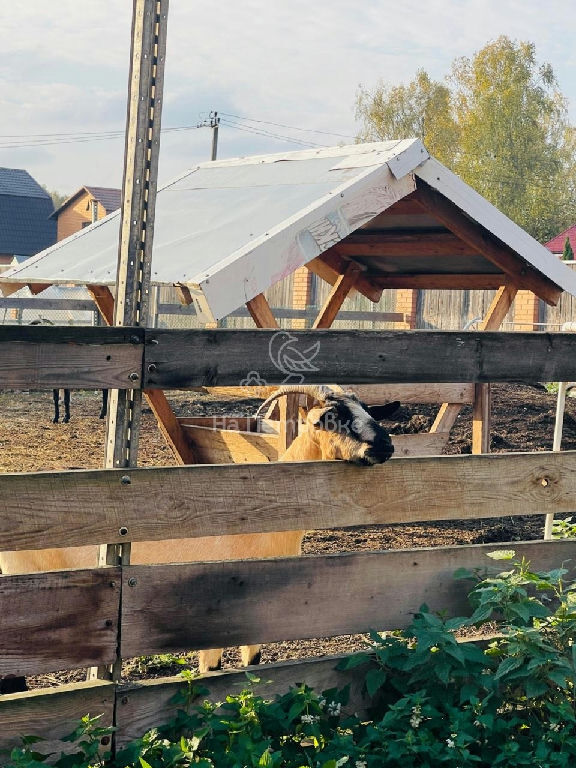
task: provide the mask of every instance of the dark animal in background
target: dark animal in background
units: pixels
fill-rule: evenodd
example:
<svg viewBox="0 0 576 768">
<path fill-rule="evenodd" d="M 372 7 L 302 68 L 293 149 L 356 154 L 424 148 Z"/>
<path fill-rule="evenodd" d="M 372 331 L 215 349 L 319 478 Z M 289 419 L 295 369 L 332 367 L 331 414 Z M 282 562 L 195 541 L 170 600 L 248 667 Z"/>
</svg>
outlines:
<svg viewBox="0 0 576 768">
<path fill-rule="evenodd" d="M 62 419 L 62 423 L 68 423 L 70 419 L 70 389 L 62 389 L 63 396 L 64 416 Z M 54 413 L 53 423 L 58 423 L 60 419 L 60 390 L 53 389 Z M 108 389 L 104 389 L 102 392 L 102 405 L 99 417 L 100 419 L 104 419 L 107 413 L 108 393 Z"/>
<path fill-rule="evenodd" d="M 70 389 L 65 389 L 61 390 L 53 388 L 54 416 L 51 422 L 59 424 L 60 418 L 60 390 L 63 394 L 64 416 L 61 423 L 68 423 L 70 419 Z M 108 393 L 108 389 L 102 390 L 102 405 L 99 418 L 104 419 L 107 413 Z M 36 320 L 31 321 L 30 325 L 54 325 L 51 321 L 45 318 L 41 318 Z"/>
</svg>

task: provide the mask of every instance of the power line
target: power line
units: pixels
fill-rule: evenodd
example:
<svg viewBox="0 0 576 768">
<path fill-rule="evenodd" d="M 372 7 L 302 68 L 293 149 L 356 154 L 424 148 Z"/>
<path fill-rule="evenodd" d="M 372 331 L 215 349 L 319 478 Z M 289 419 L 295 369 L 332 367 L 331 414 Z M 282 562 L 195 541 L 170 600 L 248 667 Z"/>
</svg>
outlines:
<svg viewBox="0 0 576 768">
<path fill-rule="evenodd" d="M 312 146 L 323 147 L 327 145 L 325 145 L 310 141 L 306 141 L 268 131 L 264 129 L 259 129 L 255 127 L 241 124 L 222 118 L 221 124 L 239 130 L 268 138 L 272 138 L 293 143 L 302 146 L 308 147 Z"/>
<path fill-rule="evenodd" d="M 299 127 L 251 118 L 220 112 L 221 116 L 242 120 L 249 122 L 253 122 L 293 130 L 304 132 L 320 134 L 355 140 L 358 137 L 343 134 L 315 129 L 311 129 Z"/>
</svg>

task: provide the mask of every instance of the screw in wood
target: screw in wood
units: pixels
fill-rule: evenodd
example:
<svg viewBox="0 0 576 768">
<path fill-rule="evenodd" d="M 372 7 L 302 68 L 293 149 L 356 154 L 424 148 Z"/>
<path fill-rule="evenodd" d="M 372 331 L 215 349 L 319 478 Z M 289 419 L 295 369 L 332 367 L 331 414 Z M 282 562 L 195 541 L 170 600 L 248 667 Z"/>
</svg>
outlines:
<svg viewBox="0 0 576 768">
<path fill-rule="evenodd" d="M 135 587 L 137 584 L 137 579 L 134 577 L 132 577 L 128 579 L 128 586 L 133 587 Z"/>
<path fill-rule="evenodd" d="M 139 374 L 135 372 L 133 372 L 129 374 L 129 379 L 132 381 L 137 381 L 139 378 Z"/>
</svg>

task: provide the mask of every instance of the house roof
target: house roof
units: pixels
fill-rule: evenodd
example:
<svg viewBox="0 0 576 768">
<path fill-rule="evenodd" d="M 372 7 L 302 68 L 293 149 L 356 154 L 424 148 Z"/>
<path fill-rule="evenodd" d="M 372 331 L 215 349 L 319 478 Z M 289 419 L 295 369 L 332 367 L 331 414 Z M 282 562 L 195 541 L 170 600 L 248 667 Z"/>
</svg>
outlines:
<svg viewBox="0 0 576 768">
<path fill-rule="evenodd" d="M 0 168 L 0 253 L 30 256 L 46 248 L 56 241 L 56 227 L 54 222 L 49 219 L 54 207 L 50 195 L 30 175 L 27 171 L 20 169 Z"/>
<path fill-rule="evenodd" d="M 574 253 L 576 253 L 576 224 L 575 224 L 553 238 L 545 244 L 546 248 L 555 254 L 559 254 L 563 253 L 566 238 L 568 238 L 571 246 Z"/>
<path fill-rule="evenodd" d="M 86 193 L 99 202 L 105 210 L 106 214 L 110 214 L 120 208 L 121 202 L 121 190 L 116 188 L 99 187 L 89 186 L 83 186 L 63 202 L 52 214 L 52 218 L 57 218 L 60 213 L 82 195 Z"/>
<path fill-rule="evenodd" d="M 152 271 L 152 282 L 161 285 L 182 285 L 188 288 L 199 312 L 207 319 L 222 318 L 305 264 L 332 283 L 353 259 L 364 271 L 355 288 L 376 301 L 385 287 L 470 288 L 495 288 L 510 281 L 532 290 L 553 304 L 564 289 L 576 296 L 576 275 L 519 227 L 433 158 L 418 139 L 408 139 L 202 163 L 161 189 L 157 196 Z M 114 284 L 117 260 L 119 210 L 1 276 L 0 286 L 6 294 L 22 284 L 72 282 L 95 285 Z"/>
</svg>

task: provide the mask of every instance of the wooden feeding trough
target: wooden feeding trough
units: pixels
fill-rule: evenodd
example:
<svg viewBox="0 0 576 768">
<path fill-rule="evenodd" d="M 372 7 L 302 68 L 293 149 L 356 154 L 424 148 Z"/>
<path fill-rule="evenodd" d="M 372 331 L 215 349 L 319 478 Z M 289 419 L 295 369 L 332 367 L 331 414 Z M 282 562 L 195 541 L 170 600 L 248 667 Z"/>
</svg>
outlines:
<svg viewBox="0 0 576 768">
<path fill-rule="evenodd" d="M 385 289 L 495 290 L 494 298 L 479 327 L 482 331 L 498 330 L 519 291 L 529 291 L 553 306 L 564 290 L 576 296 L 576 274 L 431 156 L 419 140 L 410 139 L 209 162 L 197 166 L 158 192 L 152 262 L 152 284 L 177 287 L 182 303 L 193 304 L 207 328 L 245 305 L 258 328 L 280 328 L 264 292 L 303 265 L 333 286 L 311 327 L 320 331 L 331 327 L 346 297 L 356 292 L 377 303 Z M 265 418 L 177 419 L 162 390 L 144 392 L 170 445 L 180 464 L 274 461 L 292 441 L 298 427 L 298 396 L 286 397 Z M 119 212 L 115 212 L 2 275 L 0 288 L 5 296 L 27 285 L 35 295 L 54 283 L 86 284 L 106 323 L 113 318 Z M 473 452 L 489 451 L 489 384 L 447 384 L 356 387 L 359 396 L 369 403 L 398 399 L 402 402 L 436 402 L 442 404 L 429 434 L 395 437 L 397 456 L 440 454 L 463 403 L 473 403 Z M 306 368 L 293 363 L 284 372 L 306 382 Z M 205 371 L 205 385 L 217 385 L 217 372 Z M 297 348 L 297 337 L 281 330 L 285 343 Z"/>
</svg>

